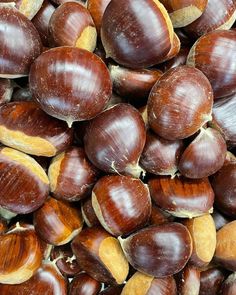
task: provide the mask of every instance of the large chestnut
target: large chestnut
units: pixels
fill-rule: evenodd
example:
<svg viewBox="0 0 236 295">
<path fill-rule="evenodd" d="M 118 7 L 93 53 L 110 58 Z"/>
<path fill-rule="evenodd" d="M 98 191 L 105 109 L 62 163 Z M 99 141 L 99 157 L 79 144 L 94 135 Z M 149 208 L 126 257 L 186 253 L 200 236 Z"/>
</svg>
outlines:
<svg viewBox="0 0 236 295">
<path fill-rule="evenodd" d="M 146 132 L 144 122 L 139 112 L 133 107 L 127 104 L 118 104 L 103 112 L 89 123 L 86 129 L 84 139 L 85 151 L 90 161 L 98 168 L 108 173 L 122 173 L 136 177 L 139 177 L 143 171 L 138 164 L 139 159 L 145 144 L 146 136 Z"/>
<path fill-rule="evenodd" d="M 66 121 L 70 127 L 74 121 L 79 121 L 91 119 L 100 113 L 105 107 L 111 95 L 112 87 L 108 69 L 99 57 L 92 53 L 84 49 L 69 47 L 58 47 L 47 51 L 38 57 L 31 67 L 29 80 L 30 90 L 32 91 L 34 98 L 40 105 L 43 110 L 50 115 L 59 119 Z"/>
<path fill-rule="evenodd" d="M 212 86 L 214 93 L 214 97 L 215 99 L 227 96 L 232 94 L 236 92 L 236 75 L 235 71 L 236 63 L 236 31 L 232 30 L 217 30 L 206 34 L 197 40 L 191 49 L 188 56 L 187 64 L 191 66 L 195 67 L 204 73 L 209 80 Z"/>
<path fill-rule="evenodd" d="M 189 179 L 182 177 L 177 177 L 173 178 L 165 176 L 150 179 L 148 183 L 149 187 L 151 196 L 155 203 L 163 210 L 165 210 L 177 217 L 186 218 L 191 218 L 203 215 L 210 212 L 211 213 L 213 209 L 214 193 L 209 181 L 207 178 L 201 179 Z"/>
<path fill-rule="evenodd" d="M 13 91 L 13 84 L 10 79 L 6 79 L 0 78 L 0 105 L 9 102 L 11 100 Z"/>
<path fill-rule="evenodd" d="M 69 294 L 70 295 L 97 295 L 99 292 L 101 288 L 101 283 L 91 277 L 85 273 L 81 273 L 74 277 L 70 285 Z"/>
<path fill-rule="evenodd" d="M 149 96 L 148 105 L 148 121 L 153 131 L 162 137 L 169 140 L 173 140 L 186 138 L 192 135 L 202 127 L 207 122 L 211 120 L 211 116 L 213 101 L 213 95 L 211 86 L 205 75 L 197 69 L 189 66 L 181 66 L 169 70 L 159 79 L 153 87 Z"/>
<path fill-rule="evenodd" d="M 169 52 L 171 48 L 173 40 L 173 27 L 171 21 L 167 12 L 163 5 L 158 1 L 150 0 L 112 0 L 108 5 L 103 16 L 101 31 L 101 39 L 106 52 L 107 57 L 111 57 L 113 59 L 119 64 L 132 68 L 146 68 L 161 62 Z"/>
<path fill-rule="evenodd" d="M 182 270 L 190 258 L 192 251 L 192 240 L 189 232 L 184 225 L 177 223 L 169 223 L 157 226 L 151 226 L 143 229 L 131 235 L 125 239 L 119 239 L 124 252 L 130 264 L 137 270 L 147 274 L 148 275 L 160 278 L 172 275 Z"/>
</svg>

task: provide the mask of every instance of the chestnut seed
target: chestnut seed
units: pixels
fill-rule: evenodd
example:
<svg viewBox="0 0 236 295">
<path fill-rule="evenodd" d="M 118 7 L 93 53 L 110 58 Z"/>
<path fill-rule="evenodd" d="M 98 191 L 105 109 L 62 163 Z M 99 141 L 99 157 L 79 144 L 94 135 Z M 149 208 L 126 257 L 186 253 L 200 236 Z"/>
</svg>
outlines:
<svg viewBox="0 0 236 295">
<path fill-rule="evenodd" d="M 70 285 L 69 295 L 97 295 L 99 292 L 101 288 L 101 283 L 91 277 L 85 273 L 81 273 L 74 277 Z"/>
<path fill-rule="evenodd" d="M 189 179 L 181 177 L 177 177 L 173 178 L 165 176 L 161 177 L 157 177 L 148 181 L 148 183 L 151 196 L 155 203 L 163 210 L 165 210 L 174 216 L 184 218 L 191 218 L 203 215 L 207 213 L 211 213 L 213 209 L 214 195 L 212 188 L 208 179 L 207 178 L 201 179 Z"/>
<path fill-rule="evenodd" d="M 91 119 L 100 113 L 105 107 L 111 95 L 112 89 L 111 81 L 108 70 L 100 58 L 86 50 L 69 47 L 57 47 L 49 50 L 45 52 L 32 64 L 29 79 L 29 84 L 35 100 L 39 103 L 41 108 L 47 113 L 52 116 L 65 121 L 71 128 L 73 121 L 81 121 Z"/>
<path fill-rule="evenodd" d="M 53 245 L 63 245 L 69 242 L 82 230 L 83 224 L 83 220 L 80 212 L 81 211 L 73 207 L 72 207 L 70 203 L 59 201 L 50 197 L 43 205 L 43 206 L 34 213 L 34 223 L 35 229 L 40 238 L 46 242 Z"/>
<path fill-rule="evenodd" d="M 84 148 L 70 147 L 64 152 L 60 154 L 53 158 L 49 167 L 48 174 L 50 182 L 50 189 L 52 193 L 55 198 L 67 201 L 78 201 L 83 198 L 84 198 L 90 194 L 98 176 L 98 171 L 88 160 L 83 149 Z"/>
<path fill-rule="evenodd" d="M 161 295 L 177 295 L 176 284 L 174 278 L 171 276 L 164 278 L 155 278 L 139 272 L 136 272 L 128 281 L 123 289 L 123 290 L 120 295 L 135 295 L 139 294 L 146 295 L 152 295 L 156 294 Z"/>
<path fill-rule="evenodd" d="M 121 173 L 133 176 L 138 178 L 143 171 L 138 164 L 138 162 L 144 146 L 146 137 L 146 132 L 144 122 L 139 112 L 135 108 L 128 104 L 118 104 L 106 110 L 91 121 L 89 123 L 86 129 L 84 139 L 85 151 L 89 159 L 96 167 L 105 172 L 110 173 Z"/>
<path fill-rule="evenodd" d="M 217 231 L 223 227 L 225 225 L 230 222 L 230 219 L 229 219 L 222 214 L 218 211 L 214 209 L 214 211 L 212 215 L 212 216 L 214 220 L 215 226 Z"/>
<path fill-rule="evenodd" d="M 179 294 L 184 295 L 199 295 L 200 287 L 200 272 L 197 268 L 190 266 L 186 266 L 182 272 L 178 275 L 177 274 L 178 279 L 177 282 Z"/>
<path fill-rule="evenodd" d="M 9 7 L 0 5 L 0 25 L 1 37 L 0 52 L 4 53 L 1 58 L 0 71 L 0 77 L 5 78 L 16 78 L 28 75 L 30 67 L 32 63 L 40 54 L 42 50 L 42 46 L 39 34 L 31 22 L 21 13 L 17 9 L 13 7 Z"/>
<path fill-rule="evenodd" d="M 116 176 L 103 176 L 95 185 L 92 192 L 92 205 L 96 215 L 105 230 L 115 236 L 126 235 L 138 229 L 143 227 L 147 224 L 151 214 L 151 200 L 148 188 L 141 180 L 126 176 L 114 175 Z"/>
<path fill-rule="evenodd" d="M 49 180 L 43 168 L 31 157 L 23 153 L 13 149 L 5 147 L 0 147 L 0 154 L 0 206 L 16 214 L 25 214 L 33 212 L 43 204 L 49 193 Z"/>
<path fill-rule="evenodd" d="M 137 270 L 148 275 L 160 278 L 172 275 L 182 270 L 190 258 L 192 251 L 192 242 L 190 234 L 186 227 L 184 225 L 177 223 L 169 223 L 157 226 L 151 226 L 143 229 L 131 235 L 125 239 L 119 238 L 123 250 L 130 264 Z"/>
<path fill-rule="evenodd" d="M 236 31 L 230 30 L 217 30 L 206 34 L 197 40 L 191 49 L 188 56 L 187 64 L 196 68 L 203 72 L 209 80 L 213 89 L 215 99 L 223 97 L 228 96 L 236 92 L 236 74 L 234 70 L 236 66 Z"/>
<path fill-rule="evenodd" d="M 98 294 L 100 295 L 120 295 L 122 291 L 123 287 L 123 285 L 118 285 L 116 286 L 111 286 L 105 289 Z"/>
<path fill-rule="evenodd" d="M 6 79 L 0 78 L 0 105 L 6 103 L 10 101 L 13 93 L 13 84 L 10 79 Z"/>
<path fill-rule="evenodd" d="M 49 26 L 49 31 L 53 40 L 54 46 L 73 46 L 85 49 L 89 51 L 93 52 L 96 46 L 97 34 L 95 26 L 92 18 L 88 10 L 80 4 L 76 2 L 67 2 L 60 5 L 53 13 L 50 19 Z"/>
<path fill-rule="evenodd" d="M 222 283 L 224 279 L 224 275 L 222 271 L 219 269 L 215 267 L 214 267 L 212 268 L 211 268 L 201 272 L 200 277 L 200 290 L 199 295 L 219 295 Z"/>
<path fill-rule="evenodd" d="M 159 225 L 170 222 L 174 220 L 174 217 L 165 211 L 162 210 L 153 203 L 152 206 L 151 212 L 151 216 L 149 222 L 150 225 Z"/>
<path fill-rule="evenodd" d="M 232 295 L 236 294 L 236 273 L 231 273 L 233 274 L 229 275 L 227 279 L 223 282 L 221 290 L 221 294 L 224 295 Z"/>
<path fill-rule="evenodd" d="M 186 66 L 182 66 L 168 70 L 160 79 L 159 79 L 153 87 L 149 96 L 148 105 L 148 121 L 153 131 L 162 137 L 169 140 L 174 140 L 186 138 L 192 135 L 202 127 L 207 122 L 211 120 L 211 116 L 213 101 L 213 95 L 211 86 L 207 78 L 197 69 Z"/>
<path fill-rule="evenodd" d="M 83 200 L 82 199 L 81 206 L 81 211 L 83 218 L 85 222 L 88 227 L 96 226 L 100 225 L 100 223 L 96 215 L 92 206 L 92 198 L 90 197 Z"/>
<path fill-rule="evenodd" d="M 71 144 L 73 133 L 71 129 L 69 129 L 65 123 L 51 117 L 41 110 L 35 102 L 21 101 L 23 102 L 13 102 L 0 106 L 0 142 L 6 145 L 32 155 L 51 157 L 63 150 Z"/>
<path fill-rule="evenodd" d="M 162 138 L 150 131 L 148 131 L 147 134 L 145 147 L 144 148 L 140 160 L 140 164 L 147 172 L 158 175 L 169 175 L 174 176 L 178 170 L 177 166 L 178 166 L 179 159 L 183 150 L 184 146 L 182 140 L 169 141 Z"/>
<path fill-rule="evenodd" d="M 101 31 L 101 39 L 106 52 L 106 56 L 114 59 L 117 63 L 127 67 L 138 69 L 146 68 L 161 62 L 169 52 L 171 48 L 173 40 L 173 26 L 166 10 L 160 2 L 155 0 L 119 0 L 121 1 L 112 0 L 108 5 L 103 16 Z"/>
<path fill-rule="evenodd" d="M 126 278 L 128 274 L 129 270 L 129 265 L 125 257 L 123 252 L 117 239 L 113 237 L 103 229 L 99 227 L 84 228 L 75 238 L 72 243 L 72 249 L 78 260 L 83 270 L 89 275 L 93 278 L 101 282 L 109 284 L 122 284 Z"/>
</svg>

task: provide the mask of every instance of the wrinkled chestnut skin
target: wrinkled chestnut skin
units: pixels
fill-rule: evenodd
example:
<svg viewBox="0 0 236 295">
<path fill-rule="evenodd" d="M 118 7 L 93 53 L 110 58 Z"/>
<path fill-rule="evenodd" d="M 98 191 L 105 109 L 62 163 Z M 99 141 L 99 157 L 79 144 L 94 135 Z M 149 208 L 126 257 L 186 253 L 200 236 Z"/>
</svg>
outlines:
<svg viewBox="0 0 236 295">
<path fill-rule="evenodd" d="M 216 30 L 205 35 L 198 39 L 191 49 L 188 56 L 187 64 L 195 67 L 204 73 L 209 80 L 213 89 L 215 99 L 223 97 L 228 96 L 236 92 L 236 74 L 234 70 L 236 66 L 236 31 L 230 30 Z"/>
<path fill-rule="evenodd" d="M 150 275 L 161 278 L 167 276 L 173 275 L 183 269 L 190 257 L 192 250 L 192 242 L 190 234 L 184 225 L 177 223 L 169 223 L 158 226 L 151 226 L 141 230 L 131 235 L 126 239 L 123 240 L 119 238 L 122 247 L 129 262 L 135 269 L 147 274 Z"/>
<path fill-rule="evenodd" d="M 103 16 L 101 31 L 101 39 L 106 52 L 107 57 L 111 57 L 113 59 L 119 64 L 132 68 L 146 68 L 161 62 L 170 51 L 173 39 L 173 27 L 167 12 L 162 4 L 156 1 L 150 0 L 118 0 L 120 1 L 112 0 L 108 5 Z"/>
<path fill-rule="evenodd" d="M 1 38 L 0 51 L 5 54 L 1 57 L 0 73 L 0 77 L 14 78 L 23 76 L 28 75 L 30 67 L 32 63 L 40 54 L 42 50 L 42 46 L 39 34 L 31 22 L 22 14 L 16 9 L 12 7 L 8 7 L 0 6 L 0 16 L 1 14 L 0 23 Z"/>
<path fill-rule="evenodd" d="M 221 288 L 222 283 L 224 279 L 224 275 L 222 271 L 219 269 L 214 267 L 207 270 L 201 272 L 200 279 L 200 291 L 199 295 L 219 295 L 219 292 Z"/>
<path fill-rule="evenodd" d="M 91 197 L 84 199 L 83 201 L 82 199 L 81 206 L 81 210 L 83 218 L 85 222 L 88 227 L 96 226 L 100 225 L 100 223 L 96 215 L 92 206 L 92 201 Z"/>
<path fill-rule="evenodd" d="M 97 281 L 85 273 L 80 273 L 82 274 L 78 274 L 72 281 L 70 285 L 69 291 L 69 295 L 97 295 L 99 292 L 101 288 L 101 283 Z"/>
<path fill-rule="evenodd" d="M 10 79 L 6 79 L 0 78 L 0 105 L 6 103 L 10 101 L 12 96 L 13 90 L 13 84 Z"/>
<path fill-rule="evenodd" d="M 142 170 L 137 167 L 137 163 L 142 152 L 146 138 L 146 132 L 144 122 L 139 112 L 133 107 L 127 104 L 118 104 L 113 107 L 103 112 L 89 123 L 86 129 L 84 139 L 85 151 L 89 159 L 96 167 L 105 172 L 110 173 L 122 173 L 139 177 L 140 173 Z"/>
<path fill-rule="evenodd" d="M 81 121 L 90 119 L 99 114 L 105 107 L 111 95 L 112 86 L 108 70 L 100 58 L 86 50 L 69 47 L 58 47 L 45 52 L 32 64 L 29 79 L 30 90 L 32 91 L 34 98 L 40 105 L 43 110 L 50 115 L 59 119 L 67 121 L 69 127 L 75 121 Z"/>
<path fill-rule="evenodd" d="M 187 66 L 180 66 L 167 71 L 157 82 L 153 87 L 149 96 L 148 103 L 148 119 L 151 129 L 160 136 L 169 140 L 173 140 L 186 138 L 192 135 L 200 129 L 205 123 L 211 119 L 211 115 L 213 102 L 213 95 L 211 86 L 207 78 L 197 69 Z"/>
<path fill-rule="evenodd" d="M 223 282 L 221 290 L 222 295 L 232 295 L 236 294 L 236 276 L 234 272 L 233 274 L 229 275 L 227 279 Z"/>
</svg>

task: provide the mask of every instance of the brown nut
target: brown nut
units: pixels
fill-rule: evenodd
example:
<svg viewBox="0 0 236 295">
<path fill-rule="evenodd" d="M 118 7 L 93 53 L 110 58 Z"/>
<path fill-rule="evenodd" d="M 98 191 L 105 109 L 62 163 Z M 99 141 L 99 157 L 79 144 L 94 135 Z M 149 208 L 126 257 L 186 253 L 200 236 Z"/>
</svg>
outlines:
<svg viewBox="0 0 236 295">
<path fill-rule="evenodd" d="M 200 272 L 197 268 L 190 266 L 187 265 L 181 273 L 177 274 L 177 279 L 176 277 L 178 289 L 179 293 L 177 294 L 186 295 L 199 295 L 200 287 Z"/>
<path fill-rule="evenodd" d="M 74 277 L 71 283 L 70 282 L 69 295 L 97 295 L 99 292 L 101 288 L 101 283 L 91 277 L 85 273 L 81 273 Z"/>
<path fill-rule="evenodd" d="M 224 278 L 224 274 L 221 269 L 214 267 L 209 269 L 208 269 L 201 272 L 200 277 L 200 290 L 199 295 L 219 295 L 220 293 L 222 283 L 225 277 Z"/>
<path fill-rule="evenodd" d="M 81 206 L 81 210 L 83 218 L 85 222 L 88 227 L 97 226 L 101 225 L 96 215 L 92 206 L 92 198 L 90 197 L 83 200 L 82 199 Z"/>
<path fill-rule="evenodd" d="M 229 275 L 227 279 L 223 282 L 221 290 L 221 294 L 224 295 L 232 295 L 236 294 L 236 273 L 232 273 L 234 274 Z"/>
</svg>

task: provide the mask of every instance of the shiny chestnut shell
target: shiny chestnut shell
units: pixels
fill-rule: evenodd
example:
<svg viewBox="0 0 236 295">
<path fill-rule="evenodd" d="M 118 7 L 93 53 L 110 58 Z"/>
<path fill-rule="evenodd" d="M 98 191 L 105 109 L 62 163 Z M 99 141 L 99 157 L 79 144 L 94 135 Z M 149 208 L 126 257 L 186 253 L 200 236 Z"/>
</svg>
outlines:
<svg viewBox="0 0 236 295">
<path fill-rule="evenodd" d="M 200 278 L 200 290 L 199 295 L 217 295 L 220 293 L 221 287 L 225 277 L 223 272 L 220 268 L 214 267 L 201 271 Z"/>
<path fill-rule="evenodd" d="M 91 277 L 85 273 L 81 273 L 74 277 L 70 285 L 69 290 L 69 295 L 97 295 L 101 288 L 101 283 Z"/>
</svg>

